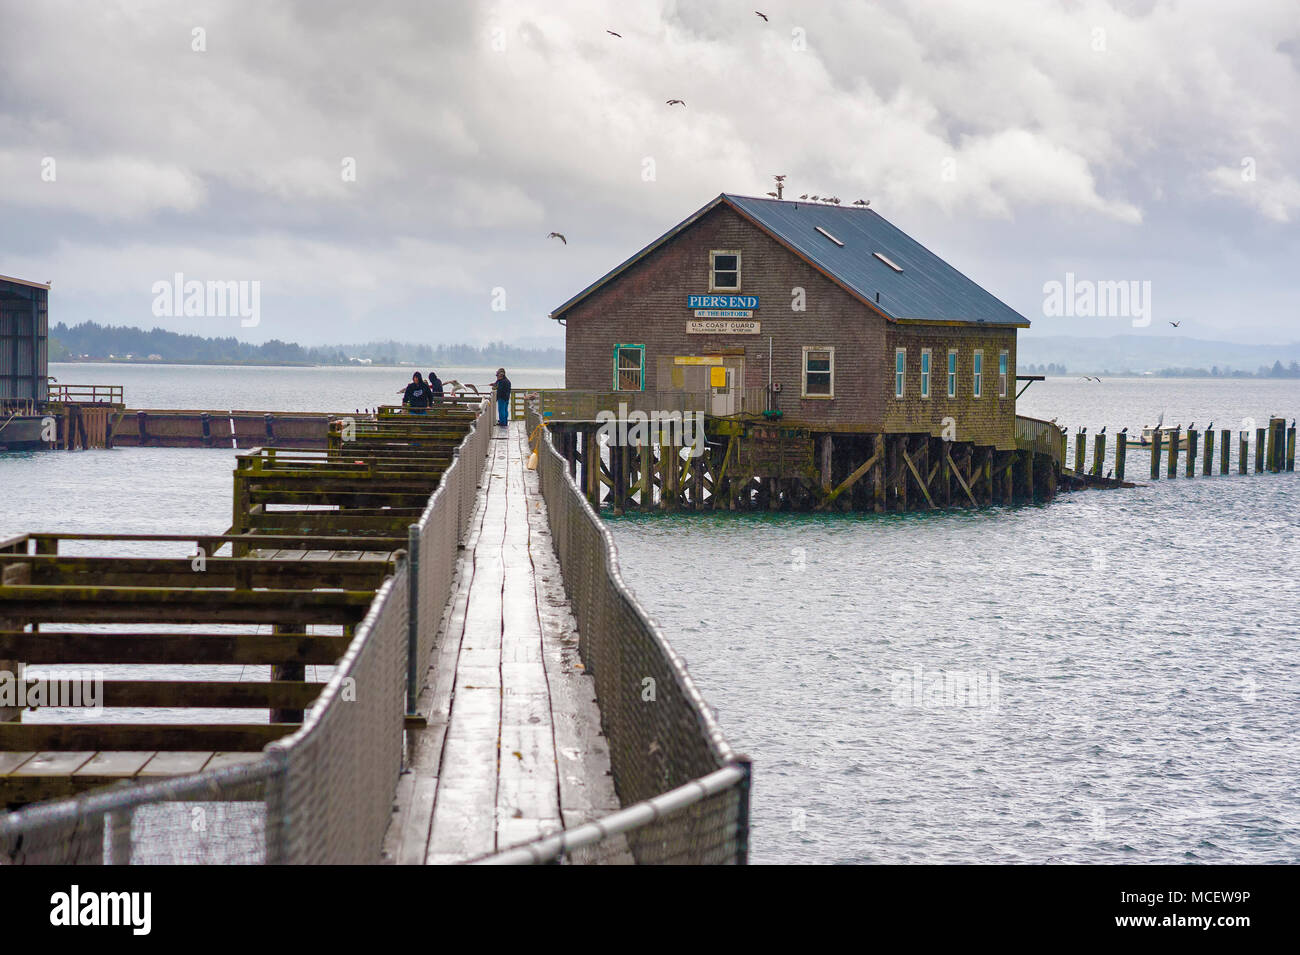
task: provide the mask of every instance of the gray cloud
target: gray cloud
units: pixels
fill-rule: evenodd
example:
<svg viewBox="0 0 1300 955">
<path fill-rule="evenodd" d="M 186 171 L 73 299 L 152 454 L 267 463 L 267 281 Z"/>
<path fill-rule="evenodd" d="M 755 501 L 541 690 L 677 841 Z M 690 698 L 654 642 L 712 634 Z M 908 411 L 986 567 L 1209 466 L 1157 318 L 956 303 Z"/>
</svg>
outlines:
<svg viewBox="0 0 1300 955">
<path fill-rule="evenodd" d="M 1131 330 L 1116 321 L 1043 318 L 1042 284 L 1064 276 L 1152 281 L 1156 331 L 1171 317 L 1190 335 L 1292 341 L 1300 200 L 1300 25 L 1291 2 L 914 2 L 764 3 L 768 24 L 737 4 L 649 2 L 349 3 L 28 3 L 0 0 L 0 272 L 56 281 L 51 314 L 64 321 L 95 320 L 318 342 L 389 336 L 422 341 L 558 338 L 546 312 L 721 190 L 764 194 L 774 173 L 788 173 L 790 191 L 870 198 L 874 207 L 1034 320 L 1036 331 L 1105 334 Z M 195 278 L 261 280 L 264 321 L 254 330 L 218 319 L 153 319 L 150 286 L 178 271 Z M 56 160 L 57 180 L 41 181 L 44 158 Z M 506 311 L 490 308 L 496 287 L 506 289 Z M 345 157 L 355 158 L 356 181 L 340 175 Z M 205 30 L 206 52 L 192 50 L 194 29 Z M 566 234 L 569 245 L 543 239 L 552 228 Z"/>
</svg>

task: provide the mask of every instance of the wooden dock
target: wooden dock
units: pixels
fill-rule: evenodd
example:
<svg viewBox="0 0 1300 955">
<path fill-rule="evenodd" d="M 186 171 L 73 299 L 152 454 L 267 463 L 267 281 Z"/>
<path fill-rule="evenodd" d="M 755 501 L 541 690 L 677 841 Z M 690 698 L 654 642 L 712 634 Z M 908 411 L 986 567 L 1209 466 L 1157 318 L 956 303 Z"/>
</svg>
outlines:
<svg viewBox="0 0 1300 955">
<path fill-rule="evenodd" d="M 399 781 L 397 807 L 385 848 L 386 861 L 401 864 L 462 862 L 587 822 L 618 809 L 593 683 L 579 659 L 577 632 L 554 553 L 536 473 L 524 468 L 529 452 L 522 424 L 516 421 L 494 438 L 451 601 L 447 608 L 418 708 L 428 722 L 408 727 L 408 768 Z"/>
<path fill-rule="evenodd" d="M 0 709 L 0 806 L 8 807 L 81 793 L 113 782 L 177 775 L 257 760 L 265 745 L 296 732 L 325 684 L 308 679 L 308 667 L 333 666 L 347 651 L 356 628 L 406 553 L 409 526 L 418 519 L 452 461 L 452 451 L 476 424 L 474 410 L 452 404 L 417 419 L 336 420 L 332 448 L 261 448 L 240 456 L 235 469 L 231 529 L 220 535 L 27 534 L 0 542 L 0 671 L 26 699 L 47 699 L 59 673 L 28 679 L 25 666 L 72 665 L 94 674 L 106 718 L 28 723 L 17 705 Z M 122 665 L 168 665 L 179 679 L 115 679 L 111 667 Z M 169 722 L 128 722 L 114 716 L 122 708 L 169 709 Z M 261 668 L 262 677 L 211 679 L 214 664 Z M 116 556 L 81 556 L 87 542 L 117 550 Z"/>
</svg>

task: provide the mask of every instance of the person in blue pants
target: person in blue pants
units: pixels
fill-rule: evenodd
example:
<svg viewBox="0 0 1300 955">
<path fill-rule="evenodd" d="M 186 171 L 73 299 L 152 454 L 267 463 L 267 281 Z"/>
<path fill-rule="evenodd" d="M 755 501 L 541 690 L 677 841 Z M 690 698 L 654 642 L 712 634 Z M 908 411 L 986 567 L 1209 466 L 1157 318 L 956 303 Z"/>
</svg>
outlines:
<svg viewBox="0 0 1300 955">
<path fill-rule="evenodd" d="M 510 381 L 506 376 L 505 368 L 499 368 L 496 373 L 496 379 L 493 386 L 497 404 L 497 422 L 499 426 L 507 426 L 509 418 L 509 402 L 512 385 Z"/>
</svg>

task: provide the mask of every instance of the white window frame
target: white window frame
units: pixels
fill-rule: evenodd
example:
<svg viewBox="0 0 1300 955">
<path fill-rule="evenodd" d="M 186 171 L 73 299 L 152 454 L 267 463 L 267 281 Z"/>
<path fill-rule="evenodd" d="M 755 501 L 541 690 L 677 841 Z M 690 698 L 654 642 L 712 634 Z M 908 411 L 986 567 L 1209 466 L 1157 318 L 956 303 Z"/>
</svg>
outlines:
<svg viewBox="0 0 1300 955">
<path fill-rule="evenodd" d="M 999 351 L 999 396 L 1003 398 L 1008 397 L 1008 383 L 1010 371 L 1009 360 L 1009 350 L 1005 349 Z"/>
<path fill-rule="evenodd" d="M 834 398 L 835 359 L 834 346 L 806 345 L 802 347 L 801 376 L 801 398 L 813 400 L 828 400 Z M 830 378 L 828 394 L 808 394 L 807 388 L 808 382 L 808 357 L 811 352 L 826 352 L 829 356 L 829 374 Z"/>
<path fill-rule="evenodd" d="M 894 373 L 895 381 L 895 398 L 898 399 L 905 397 L 906 363 L 906 348 L 898 346 L 895 350 L 895 369 Z"/>
<path fill-rule="evenodd" d="M 920 382 L 921 392 L 920 397 L 923 399 L 930 399 L 930 394 L 932 371 L 932 349 L 924 347 L 921 351 Z"/>
<path fill-rule="evenodd" d="M 956 398 L 958 387 L 958 349 L 953 348 L 948 350 L 947 377 L 947 398 Z"/>
<path fill-rule="evenodd" d="M 975 349 L 973 355 L 972 374 L 973 398 L 978 399 L 982 397 L 982 383 L 983 349 Z"/>
<path fill-rule="evenodd" d="M 740 250 L 710 250 L 709 287 L 710 292 L 728 292 L 735 293 L 739 292 L 742 286 L 742 255 Z M 736 260 L 736 285 L 727 287 L 721 287 L 716 284 L 716 258 L 720 255 L 726 255 L 735 256 Z"/>
</svg>

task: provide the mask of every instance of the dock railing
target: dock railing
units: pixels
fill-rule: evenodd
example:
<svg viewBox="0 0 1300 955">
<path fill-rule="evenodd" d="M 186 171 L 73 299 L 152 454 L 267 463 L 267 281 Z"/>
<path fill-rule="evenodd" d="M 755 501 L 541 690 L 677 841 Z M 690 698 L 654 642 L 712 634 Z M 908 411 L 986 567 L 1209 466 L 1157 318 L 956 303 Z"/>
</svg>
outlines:
<svg viewBox="0 0 1300 955">
<path fill-rule="evenodd" d="M 99 403 L 117 405 L 124 405 L 124 390 L 122 385 L 79 384 L 65 384 L 51 382 L 48 387 L 48 401 L 55 403 Z"/>
<path fill-rule="evenodd" d="M 1066 453 L 1066 439 L 1064 434 L 1056 424 L 1049 421 L 1017 415 L 1015 420 L 1017 448 L 1051 456 L 1058 465 L 1064 465 Z"/>
<path fill-rule="evenodd" d="M 382 584 L 322 692 L 295 732 L 269 745 L 255 761 L 157 782 L 96 790 L 79 797 L 40 803 L 0 816 L 0 864 L 192 863 L 349 864 L 378 862 L 403 758 L 403 731 L 410 680 L 412 632 L 429 635 L 417 643 L 418 664 L 427 661 L 428 643 L 450 593 L 450 569 L 474 499 L 490 436 L 490 410 L 486 402 L 480 407 L 475 429 L 466 436 L 417 525 L 417 551 L 398 560 L 395 573 Z M 420 599 L 412 601 L 412 580 Z"/>
<path fill-rule="evenodd" d="M 578 627 L 580 653 L 594 680 L 603 729 L 609 743 L 611 767 L 622 810 L 607 817 L 481 860 L 487 863 L 544 863 L 570 858 L 590 862 L 627 850 L 638 863 L 744 864 L 748 859 L 750 762 L 733 751 L 681 659 L 623 582 L 612 535 L 579 490 L 543 428 L 538 438 L 538 470 L 550 528 Z M 540 422 L 537 406 L 528 410 L 527 427 L 532 435 Z"/>
</svg>

